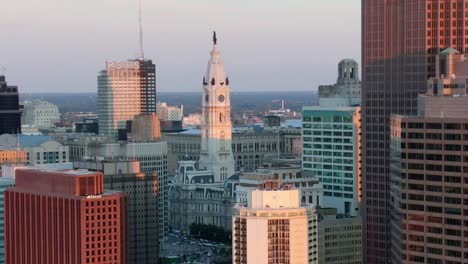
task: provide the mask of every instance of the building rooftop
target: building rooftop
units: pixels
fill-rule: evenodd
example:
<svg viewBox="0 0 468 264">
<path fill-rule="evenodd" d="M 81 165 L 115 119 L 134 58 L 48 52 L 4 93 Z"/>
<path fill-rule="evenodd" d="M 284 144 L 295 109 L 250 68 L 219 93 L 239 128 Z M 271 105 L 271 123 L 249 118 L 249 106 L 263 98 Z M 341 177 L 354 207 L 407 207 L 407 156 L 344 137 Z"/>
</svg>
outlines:
<svg viewBox="0 0 468 264">
<path fill-rule="evenodd" d="M 19 137 L 19 141 L 20 147 L 35 147 L 39 146 L 45 142 L 52 140 L 53 140 L 50 136 L 42 135 L 20 135 Z"/>
<path fill-rule="evenodd" d="M 77 196 L 100 195 L 104 193 L 103 185 L 103 174 L 98 172 L 93 172 L 86 170 L 55 170 L 35 169 L 25 168 L 16 170 L 16 179 L 15 177 L 16 184 L 15 189 L 28 190 L 32 192 L 45 193 L 49 194 L 52 193 Z"/>
<path fill-rule="evenodd" d="M 454 54 L 458 54 L 461 52 L 451 47 L 450 47 L 446 49 L 439 53 L 442 55 Z"/>
</svg>

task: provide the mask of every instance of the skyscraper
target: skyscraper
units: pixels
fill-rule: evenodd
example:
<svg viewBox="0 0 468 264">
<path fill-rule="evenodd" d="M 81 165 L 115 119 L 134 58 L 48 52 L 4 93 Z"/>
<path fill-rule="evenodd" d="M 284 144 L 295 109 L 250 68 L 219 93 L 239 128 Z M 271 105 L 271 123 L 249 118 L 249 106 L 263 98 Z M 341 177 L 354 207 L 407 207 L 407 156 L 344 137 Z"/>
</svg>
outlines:
<svg viewBox="0 0 468 264">
<path fill-rule="evenodd" d="M 338 76 L 337 83 L 333 85 L 319 85 L 319 106 L 303 106 L 303 113 L 302 139 L 303 145 L 303 159 L 302 166 L 305 171 L 311 171 L 320 181 L 324 187 L 323 206 L 337 208 L 340 215 L 355 216 L 360 214 L 362 180 L 361 157 L 361 85 L 358 75 L 358 65 L 353 59 L 343 59 L 338 65 Z"/>
<path fill-rule="evenodd" d="M 363 119 L 363 199 L 366 207 L 364 221 L 367 263 L 385 263 L 389 262 L 390 224 L 389 206 L 390 194 L 389 159 L 390 135 L 390 117 L 391 113 L 407 115 L 416 114 L 417 95 L 424 92 L 427 78 L 435 74 L 435 55 L 447 47 L 455 47 L 461 51 L 468 52 L 466 33 L 468 18 L 465 13 L 468 0 L 414 0 L 410 1 L 398 0 L 389 1 L 381 0 L 362 0 L 362 60 L 363 102 L 362 109 Z"/>
<path fill-rule="evenodd" d="M 128 207 L 128 264 L 157 264 L 159 260 L 159 235 L 158 224 L 159 220 L 158 193 L 158 173 L 142 173 L 140 167 L 140 162 L 135 160 L 88 160 L 73 162 L 73 169 L 87 169 L 93 171 L 98 171 L 104 173 L 104 188 L 127 193 Z"/>
<path fill-rule="evenodd" d="M 126 248 L 127 210 L 126 197 L 124 193 L 104 190 L 103 175 L 99 173 L 84 171 L 55 171 L 28 169 L 16 170 L 16 186 L 5 190 L 5 253 L 6 263 L 13 264 L 42 263 L 56 264 L 71 263 L 98 263 L 121 264 L 126 263 Z"/>
<path fill-rule="evenodd" d="M 317 253 L 318 249 L 317 234 L 317 216 L 313 207 L 300 207 L 300 192 L 289 185 L 282 186 L 276 181 L 265 182 L 258 190 L 249 191 L 248 207 L 236 206 L 233 212 L 233 228 L 232 237 L 233 263 L 237 264 L 258 263 L 288 263 L 293 264 L 318 263 Z"/>
<path fill-rule="evenodd" d="M 116 137 L 118 129 L 122 129 L 126 128 L 126 122 L 133 119 L 136 115 L 143 114 L 150 114 L 156 112 L 156 95 L 155 66 L 151 60 L 130 60 L 126 61 L 107 61 L 106 70 L 101 71 L 98 76 L 98 109 L 99 133 L 105 135 L 110 135 Z"/>
<path fill-rule="evenodd" d="M 4 76 L 0 76 L 0 134 L 12 134 L 21 133 L 21 111 L 19 101 L 18 87 L 14 86 L 8 86 Z"/>
<path fill-rule="evenodd" d="M 418 114 L 413 116 L 393 115 L 391 119 L 391 165 L 390 169 L 391 181 L 391 242 L 392 263 L 465 263 L 468 257 L 466 237 L 468 236 L 468 200 L 466 196 L 468 192 L 468 93 L 466 86 L 468 78 L 468 57 L 453 49 L 446 49 L 437 59 L 436 72 L 438 77 L 429 79 L 426 94 L 418 96 Z"/>
</svg>

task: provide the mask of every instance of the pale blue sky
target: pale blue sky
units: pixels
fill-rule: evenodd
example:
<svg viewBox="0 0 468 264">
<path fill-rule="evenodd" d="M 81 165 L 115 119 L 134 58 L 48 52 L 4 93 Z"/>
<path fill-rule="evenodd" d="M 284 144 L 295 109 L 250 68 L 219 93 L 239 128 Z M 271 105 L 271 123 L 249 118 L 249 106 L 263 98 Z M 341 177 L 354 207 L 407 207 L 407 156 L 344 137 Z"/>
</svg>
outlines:
<svg viewBox="0 0 468 264">
<path fill-rule="evenodd" d="M 156 61 L 158 91 L 199 91 L 211 47 L 211 30 L 217 30 L 218 40 L 233 91 L 286 90 L 315 90 L 319 84 L 333 83 L 336 78 L 336 65 L 341 58 L 350 57 L 360 62 L 360 0 L 143 0 L 144 45 L 146 57 Z M 20 85 L 20 92 L 96 92 L 96 76 L 98 71 L 104 68 L 106 60 L 123 60 L 136 57 L 138 50 L 138 0 L 1 0 L 0 31 L 0 65 L 6 68 L 7 81 L 13 85 Z"/>
</svg>

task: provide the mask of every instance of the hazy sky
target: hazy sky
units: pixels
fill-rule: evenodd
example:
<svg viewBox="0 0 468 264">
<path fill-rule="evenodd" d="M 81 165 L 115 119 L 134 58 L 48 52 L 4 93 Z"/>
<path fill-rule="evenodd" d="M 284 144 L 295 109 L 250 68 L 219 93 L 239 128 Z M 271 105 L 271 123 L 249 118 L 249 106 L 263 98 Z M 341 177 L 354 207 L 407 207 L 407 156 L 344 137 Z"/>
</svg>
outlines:
<svg viewBox="0 0 468 264">
<path fill-rule="evenodd" d="M 158 91 L 199 91 L 212 43 L 211 31 L 216 29 L 223 58 L 233 91 L 284 90 L 315 90 L 319 84 L 335 83 L 338 60 L 349 56 L 360 62 L 360 0 L 143 0 L 144 56 L 156 62 Z M 138 0 L 1 0 L 0 30 L 0 68 L 5 67 L 8 84 L 20 86 L 20 92 L 93 92 L 97 90 L 96 79 L 97 72 L 105 67 L 105 60 L 123 60 L 136 57 L 138 50 Z"/>
</svg>

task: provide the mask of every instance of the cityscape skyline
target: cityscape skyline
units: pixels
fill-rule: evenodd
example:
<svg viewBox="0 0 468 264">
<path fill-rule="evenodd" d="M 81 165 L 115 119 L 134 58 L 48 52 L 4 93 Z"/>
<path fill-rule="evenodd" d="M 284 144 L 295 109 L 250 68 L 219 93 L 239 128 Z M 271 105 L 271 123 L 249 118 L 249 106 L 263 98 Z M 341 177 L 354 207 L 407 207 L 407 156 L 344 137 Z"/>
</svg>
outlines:
<svg viewBox="0 0 468 264">
<path fill-rule="evenodd" d="M 201 69 L 192 66 L 206 63 L 205 49 L 210 44 L 207 37 L 213 29 L 217 31 L 224 50 L 225 58 L 231 62 L 228 69 L 233 81 L 233 92 L 242 91 L 316 90 L 319 84 L 332 82 L 335 78 L 336 64 L 341 58 L 348 57 L 360 61 L 360 16 L 359 1 L 336 0 L 325 3 L 311 3 L 301 0 L 283 2 L 256 0 L 247 5 L 206 0 L 193 3 L 185 0 L 173 1 L 143 1 L 143 21 L 145 57 L 154 61 L 156 65 L 158 91 L 197 91 L 204 73 Z M 0 69 L 5 68 L 10 81 L 21 87 L 24 93 L 44 91 L 49 92 L 96 92 L 95 75 L 104 66 L 103 61 L 135 59 L 139 51 L 138 38 L 138 3 L 126 0 L 113 1 L 111 6 L 104 2 L 96 3 L 89 1 L 71 4 L 53 0 L 44 3 L 32 0 L 25 3 L 6 3 L 5 14 L 0 20 L 10 25 L 3 33 L 9 37 L 9 41 L 2 43 Z M 324 24 L 328 25 L 326 30 L 322 29 Z M 332 12 L 333 16 L 323 15 Z M 191 45 L 186 45 L 189 38 Z M 345 40 L 348 45 L 342 45 Z"/>
<path fill-rule="evenodd" d="M 249 2 L 220 0 L 83 0 L 78 2 L 29 0 L 25 3 L 8 3 L 0 19 L 6 25 L 0 47 L 0 264 L 60 263 L 145 264 L 228 264 L 273 263 L 298 264 L 396 264 L 413 263 L 460 264 L 468 261 L 468 0 L 337 0 L 321 1 L 299 0 L 254 0 Z"/>
</svg>

